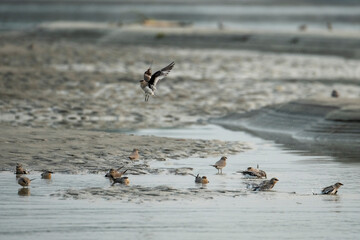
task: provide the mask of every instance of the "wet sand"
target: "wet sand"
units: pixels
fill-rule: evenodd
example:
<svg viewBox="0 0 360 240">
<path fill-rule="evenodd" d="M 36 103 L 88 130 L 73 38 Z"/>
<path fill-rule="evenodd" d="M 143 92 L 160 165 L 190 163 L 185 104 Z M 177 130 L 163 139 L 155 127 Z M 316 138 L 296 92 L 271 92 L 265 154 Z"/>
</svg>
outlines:
<svg viewBox="0 0 360 240">
<path fill-rule="evenodd" d="M 330 153 L 341 161 L 346 162 L 358 161 L 360 140 L 360 107 L 359 109 L 360 98 L 349 99 L 345 98 L 310 98 L 297 100 L 281 104 L 269 106 L 242 114 L 235 113 L 219 118 L 211 119 L 210 121 L 227 127 L 231 129 L 240 129 L 248 131 L 265 138 L 275 140 L 279 143 L 286 144 L 291 148 L 304 149 L 310 150 L 315 153 L 325 152 Z"/>
<path fill-rule="evenodd" d="M 129 170 L 128 174 L 147 174 L 152 173 L 156 174 L 158 170 L 150 167 L 149 161 L 166 161 L 170 159 L 179 159 L 191 157 L 196 157 L 205 158 L 211 156 L 219 156 L 240 153 L 250 148 L 247 144 L 238 141 L 198 140 L 163 138 L 152 136 L 138 136 L 116 133 L 109 133 L 94 131 L 68 130 L 59 130 L 19 127 L 1 127 L 0 148 L 1 155 L 0 162 L 1 170 L 14 171 L 16 163 L 22 163 L 27 170 L 31 170 L 40 171 L 46 169 L 52 170 L 56 172 L 73 173 L 96 173 L 108 171 L 111 168 L 117 168 L 123 166 Z M 138 148 L 140 152 L 140 159 L 136 161 L 129 160 L 128 157 L 134 148 Z M 173 169 L 174 173 L 178 172 L 179 174 L 187 169 Z"/>
<path fill-rule="evenodd" d="M 129 45 L 117 40 L 110 43 L 107 39 L 121 37 L 132 43 L 133 38 L 121 29 L 107 29 L 105 35 L 99 34 L 93 25 L 91 29 L 68 31 L 68 35 L 61 30 L 36 30 L 25 33 L 14 32 L 1 34 L 0 41 L 0 121 L 5 125 L 37 127 L 96 129 L 131 129 L 155 127 L 173 127 L 205 122 L 208 118 L 222 116 L 232 113 L 243 113 L 273 104 L 314 97 L 329 98 L 332 90 L 337 89 L 341 97 L 352 98 L 360 98 L 360 60 L 329 56 L 287 54 L 272 53 L 252 51 L 207 48 L 193 49 L 196 36 L 182 48 L 178 41 L 173 42 L 173 47 L 168 47 L 164 44 L 156 45 L 157 38 L 150 38 L 150 46 L 138 45 L 140 37 L 136 37 L 133 43 Z M 174 60 L 176 64 L 170 75 L 158 85 L 158 97 L 151 98 L 147 105 L 144 101 L 144 95 L 138 84 L 144 70 L 154 61 L 153 70 L 159 69 Z M 137 33 L 153 34 L 156 29 L 145 30 L 142 26 L 132 30 Z M 86 36 L 78 40 L 77 36 Z M 86 33 L 91 35 L 88 39 Z"/>
</svg>

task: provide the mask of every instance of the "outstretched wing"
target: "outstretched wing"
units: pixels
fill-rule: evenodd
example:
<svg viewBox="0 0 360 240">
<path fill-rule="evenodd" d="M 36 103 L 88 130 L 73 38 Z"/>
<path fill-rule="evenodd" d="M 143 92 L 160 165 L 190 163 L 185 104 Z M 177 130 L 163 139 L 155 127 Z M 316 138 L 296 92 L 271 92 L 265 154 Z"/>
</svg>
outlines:
<svg viewBox="0 0 360 240">
<path fill-rule="evenodd" d="M 148 82 L 150 87 L 151 86 L 156 86 L 157 83 L 162 79 L 167 76 L 174 66 L 176 64 L 173 62 L 169 64 L 169 65 L 158 71 L 152 75 L 150 80 Z"/>
</svg>

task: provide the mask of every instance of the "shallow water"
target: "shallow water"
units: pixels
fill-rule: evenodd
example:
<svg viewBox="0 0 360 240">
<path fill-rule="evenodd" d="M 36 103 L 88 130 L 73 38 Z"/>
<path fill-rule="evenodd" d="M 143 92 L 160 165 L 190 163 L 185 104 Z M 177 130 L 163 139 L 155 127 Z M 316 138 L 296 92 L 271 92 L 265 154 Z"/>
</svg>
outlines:
<svg viewBox="0 0 360 240">
<path fill-rule="evenodd" d="M 357 186 L 360 181 L 360 164 L 352 163 L 345 164 L 333 160 L 331 156 L 306 156 L 300 152 L 287 150 L 271 141 L 263 140 L 242 132 L 234 132 L 212 125 L 177 129 L 150 129 L 130 132 L 134 134 L 187 138 L 195 138 L 245 141 L 251 144 L 253 149 L 240 154 L 228 157 L 228 162 L 223 175 L 216 175 L 217 170 L 210 166 L 221 157 L 199 158 L 150 162 L 151 167 L 159 170 L 157 175 L 128 175 L 131 182 L 130 186 L 117 186 L 111 187 L 109 181 L 101 175 L 80 175 L 54 174 L 51 181 L 39 179 L 40 173 L 34 172 L 30 174 L 30 178 L 38 178 L 31 183 L 29 196 L 23 196 L 17 192 L 22 189 L 17 184 L 14 174 L 6 172 L 0 173 L 0 236 L 9 239 L 43 239 L 47 238 L 62 239 L 87 238 L 91 239 L 108 238 L 116 236 L 127 238 L 166 239 L 170 236 L 175 239 L 199 238 L 203 239 L 214 238 L 264 237 L 268 239 L 285 238 L 297 238 L 356 239 L 360 231 L 360 191 Z M 271 192 L 251 192 L 246 189 L 246 183 L 252 181 L 243 179 L 236 171 L 257 165 L 268 172 L 268 177 L 276 177 L 280 180 Z M 312 195 L 312 191 L 319 192 L 321 188 L 338 181 L 344 183 L 337 196 Z M 173 169 L 177 169 L 208 176 L 210 183 L 205 187 L 195 184 L 193 176 L 172 174 Z M 183 168 L 194 168 L 190 171 Z"/>
</svg>

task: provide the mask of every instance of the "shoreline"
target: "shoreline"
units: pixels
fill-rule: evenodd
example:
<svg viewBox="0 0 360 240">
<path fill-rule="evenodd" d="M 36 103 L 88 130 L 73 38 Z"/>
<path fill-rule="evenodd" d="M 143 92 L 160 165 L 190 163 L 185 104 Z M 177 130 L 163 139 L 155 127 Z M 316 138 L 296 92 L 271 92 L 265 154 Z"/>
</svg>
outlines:
<svg viewBox="0 0 360 240">
<path fill-rule="evenodd" d="M 332 98 L 334 99 L 314 98 L 312 99 L 302 99 L 281 104 L 268 106 L 257 110 L 241 114 L 234 113 L 220 118 L 210 119 L 210 123 L 218 124 L 224 127 L 235 130 L 243 130 L 249 132 L 266 139 L 270 139 L 282 144 L 291 149 L 305 150 L 318 154 L 324 152 L 333 156 L 340 162 L 358 162 L 358 158 L 360 152 L 357 147 L 360 143 L 360 110 L 359 106 L 360 98 L 354 99 Z"/>
</svg>

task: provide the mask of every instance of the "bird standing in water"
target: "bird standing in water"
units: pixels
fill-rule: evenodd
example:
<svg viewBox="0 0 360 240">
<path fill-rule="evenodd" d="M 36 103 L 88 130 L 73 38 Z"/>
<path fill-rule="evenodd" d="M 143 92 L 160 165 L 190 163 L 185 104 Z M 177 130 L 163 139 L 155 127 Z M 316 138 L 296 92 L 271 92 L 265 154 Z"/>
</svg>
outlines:
<svg viewBox="0 0 360 240">
<path fill-rule="evenodd" d="M 118 171 L 124 167 L 121 167 L 117 169 L 110 169 L 108 173 L 106 173 L 105 177 L 112 178 L 119 178 L 126 173 L 128 169 L 127 169 L 124 171 L 120 172 Z"/>
<path fill-rule="evenodd" d="M 18 163 L 16 166 L 16 174 L 28 174 L 29 172 L 22 167 L 22 166 L 23 165 Z"/>
<path fill-rule="evenodd" d="M 115 178 L 112 176 L 110 176 L 112 181 L 113 181 L 112 186 L 116 184 L 117 183 L 125 185 L 129 185 L 130 182 L 128 177 Z"/>
<path fill-rule="evenodd" d="M 227 157 L 223 156 L 222 158 L 213 165 L 209 165 L 215 167 L 218 171 L 218 175 L 220 172 L 220 170 L 222 175 L 222 170 L 226 165 L 226 163 Z"/>
<path fill-rule="evenodd" d="M 258 185 L 253 186 L 252 190 L 255 191 L 262 191 L 271 190 L 279 180 L 276 178 L 271 178 L 273 179 L 263 181 L 263 182 Z"/>
<path fill-rule="evenodd" d="M 145 94 L 145 101 L 147 102 L 150 96 L 154 96 L 155 95 L 156 87 L 157 83 L 162 79 L 167 76 L 174 66 L 175 65 L 174 61 L 167 66 L 151 75 L 152 71 L 151 70 L 151 66 L 144 74 L 144 79 L 142 80 L 140 80 L 140 86 L 144 92 Z"/>
<path fill-rule="evenodd" d="M 34 179 L 30 179 L 26 177 L 20 177 L 18 181 L 18 184 L 24 187 L 26 187 L 30 185 L 31 181 L 35 180 Z"/>
<path fill-rule="evenodd" d="M 202 176 L 202 178 L 198 173 L 196 176 L 192 174 L 189 174 L 195 177 L 195 183 L 208 184 L 209 182 L 206 176 Z"/>
<path fill-rule="evenodd" d="M 257 167 L 258 168 L 248 167 L 246 171 L 240 171 L 240 173 L 242 173 L 245 177 L 250 178 L 267 178 L 266 172 L 262 170 L 261 170 Z"/>
<path fill-rule="evenodd" d="M 321 193 L 324 194 L 332 195 L 336 195 L 338 190 L 343 184 L 339 182 L 335 183 L 335 184 L 324 188 Z"/>
<path fill-rule="evenodd" d="M 41 178 L 44 179 L 51 179 L 52 175 L 50 175 L 54 172 L 46 170 L 41 174 Z"/>
</svg>

